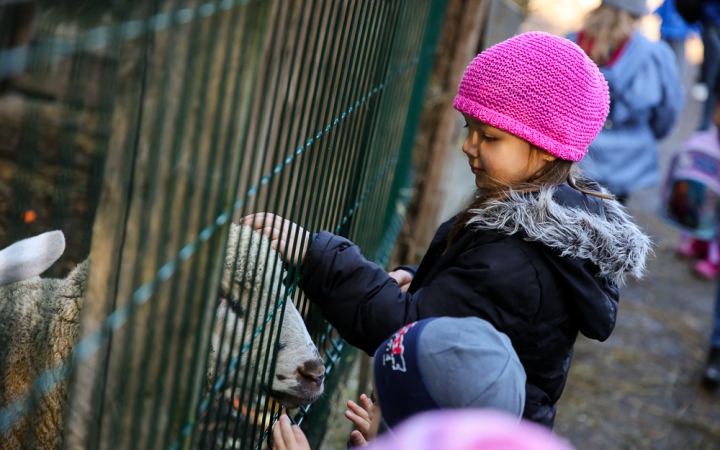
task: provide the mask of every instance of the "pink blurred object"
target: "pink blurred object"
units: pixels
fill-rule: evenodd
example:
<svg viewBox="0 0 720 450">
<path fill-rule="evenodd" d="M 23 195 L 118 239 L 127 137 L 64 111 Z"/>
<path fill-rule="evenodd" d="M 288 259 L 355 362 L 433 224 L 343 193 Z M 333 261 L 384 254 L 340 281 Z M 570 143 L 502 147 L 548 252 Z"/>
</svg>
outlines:
<svg viewBox="0 0 720 450">
<path fill-rule="evenodd" d="M 370 445 L 370 450 L 573 450 L 571 446 L 544 427 L 525 421 L 518 423 L 517 419 L 505 413 L 488 409 L 465 409 L 461 410 L 437 410 L 415 416 L 402 424 L 392 432 L 379 438 Z"/>
<path fill-rule="evenodd" d="M 686 240 L 682 241 L 677 250 L 677 255 L 688 258 L 705 258 L 708 253 L 708 242 L 695 239 L 695 238 L 690 237 Z"/>
<path fill-rule="evenodd" d="M 693 271 L 700 276 L 709 280 L 714 280 L 718 278 L 718 265 L 708 260 L 701 260 L 694 264 Z"/>
</svg>

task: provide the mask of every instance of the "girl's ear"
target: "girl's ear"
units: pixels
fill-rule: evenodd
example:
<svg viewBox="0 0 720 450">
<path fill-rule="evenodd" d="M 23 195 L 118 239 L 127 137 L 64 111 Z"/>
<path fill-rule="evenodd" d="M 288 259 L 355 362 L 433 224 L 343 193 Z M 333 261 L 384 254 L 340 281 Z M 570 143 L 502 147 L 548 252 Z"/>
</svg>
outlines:
<svg viewBox="0 0 720 450">
<path fill-rule="evenodd" d="M 557 158 L 556 156 L 551 154 L 546 151 L 538 149 L 537 150 L 539 151 L 541 159 L 545 162 L 547 163 L 555 161 Z"/>
<path fill-rule="evenodd" d="M 540 160 L 546 163 L 554 162 L 557 158 L 557 157 L 531 144 L 531 150 L 533 154 L 531 161 L 538 161 Z"/>
</svg>

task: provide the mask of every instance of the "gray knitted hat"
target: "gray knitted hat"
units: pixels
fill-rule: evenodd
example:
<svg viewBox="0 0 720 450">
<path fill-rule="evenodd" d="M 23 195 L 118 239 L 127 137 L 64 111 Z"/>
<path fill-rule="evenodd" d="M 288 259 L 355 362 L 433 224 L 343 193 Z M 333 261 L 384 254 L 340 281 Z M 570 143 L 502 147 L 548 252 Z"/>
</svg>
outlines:
<svg viewBox="0 0 720 450">
<path fill-rule="evenodd" d="M 449 408 L 491 408 L 501 410 L 520 418 L 524 410 L 526 375 L 517 355 L 506 335 L 497 331 L 490 323 L 477 317 L 459 318 L 443 317 L 418 321 L 403 327 L 377 349 L 374 360 L 375 387 L 384 420 L 391 428 L 411 415 L 424 411 Z"/>
<path fill-rule="evenodd" d="M 641 16 L 649 13 L 647 5 L 646 0 L 602 0 L 602 4 L 612 6 L 619 9 L 625 10 L 636 16 Z"/>
</svg>

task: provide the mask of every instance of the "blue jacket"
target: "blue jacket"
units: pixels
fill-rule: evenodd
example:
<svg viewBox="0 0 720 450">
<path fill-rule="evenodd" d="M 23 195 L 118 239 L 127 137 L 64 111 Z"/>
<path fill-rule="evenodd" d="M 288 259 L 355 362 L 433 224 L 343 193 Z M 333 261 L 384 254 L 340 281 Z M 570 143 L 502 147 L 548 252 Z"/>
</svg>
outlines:
<svg viewBox="0 0 720 450">
<path fill-rule="evenodd" d="M 663 3 L 655 12 L 662 20 L 660 31 L 661 36 L 665 39 L 674 40 L 685 40 L 691 31 L 697 31 L 695 27 L 689 26 L 678 12 L 675 6 L 675 0 L 665 0 Z"/>
<path fill-rule="evenodd" d="M 611 65 L 600 68 L 610 87 L 611 107 L 606 124 L 590 147 L 588 155 L 583 159 L 582 166 L 588 175 L 607 187 L 615 194 L 624 195 L 639 189 L 654 186 L 659 180 L 657 141 L 667 136 L 675 125 L 684 104 L 684 90 L 675 58 L 669 46 L 664 42 L 653 43 L 639 33 L 634 33 L 617 61 Z M 571 35 L 570 39 L 577 42 L 577 35 Z"/>
<path fill-rule="evenodd" d="M 720 25 L 720 1 L 716 0 L 710 0 L 703 3 L 702 12 L 702 16 L 701 21 L 704 26 L 716 26 Z"/>
</svg>

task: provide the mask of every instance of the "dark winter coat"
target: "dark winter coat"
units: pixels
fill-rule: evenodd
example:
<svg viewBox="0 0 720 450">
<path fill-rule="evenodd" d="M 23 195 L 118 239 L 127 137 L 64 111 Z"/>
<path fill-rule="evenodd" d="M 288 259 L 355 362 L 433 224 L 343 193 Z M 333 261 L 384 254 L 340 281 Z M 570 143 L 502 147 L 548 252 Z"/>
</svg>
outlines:
<svg viewBox="0 0 720 450">
<path fill-rule="evenodd" d="M 608 338 L 615 325 L 618 303 L 618 285 L 628 272 L 638 276 L 642 274 L 650 242 L 617 202 L 585 195 L 566 185 L 532 195 L 515 195 L 506 200 L 491 203 L 475 213 L 464 233 L 446 250 L 447 239 L 453 220 L 448 221 L 440 227 L 407 292 L 403 294 L 396 282 L 380 267 L 367 261 L 356 246 L 346 239 L 326 232 L 317 235 L 308 251 L 302 271 L 302 286 L 308 297 L 320 307 L 324 316 L 348 342 L 370 354 L 388 337 L 403 325 L 420 319 L 443 316 L 461 317 L 476 316 L 485 319 L 510 338 L 527 373 L 525 418 L 552 427 L 557 402 L 565 385 L 574 343 L 579 331 L 590 338 L 602 341 Z"/>
</svg>

